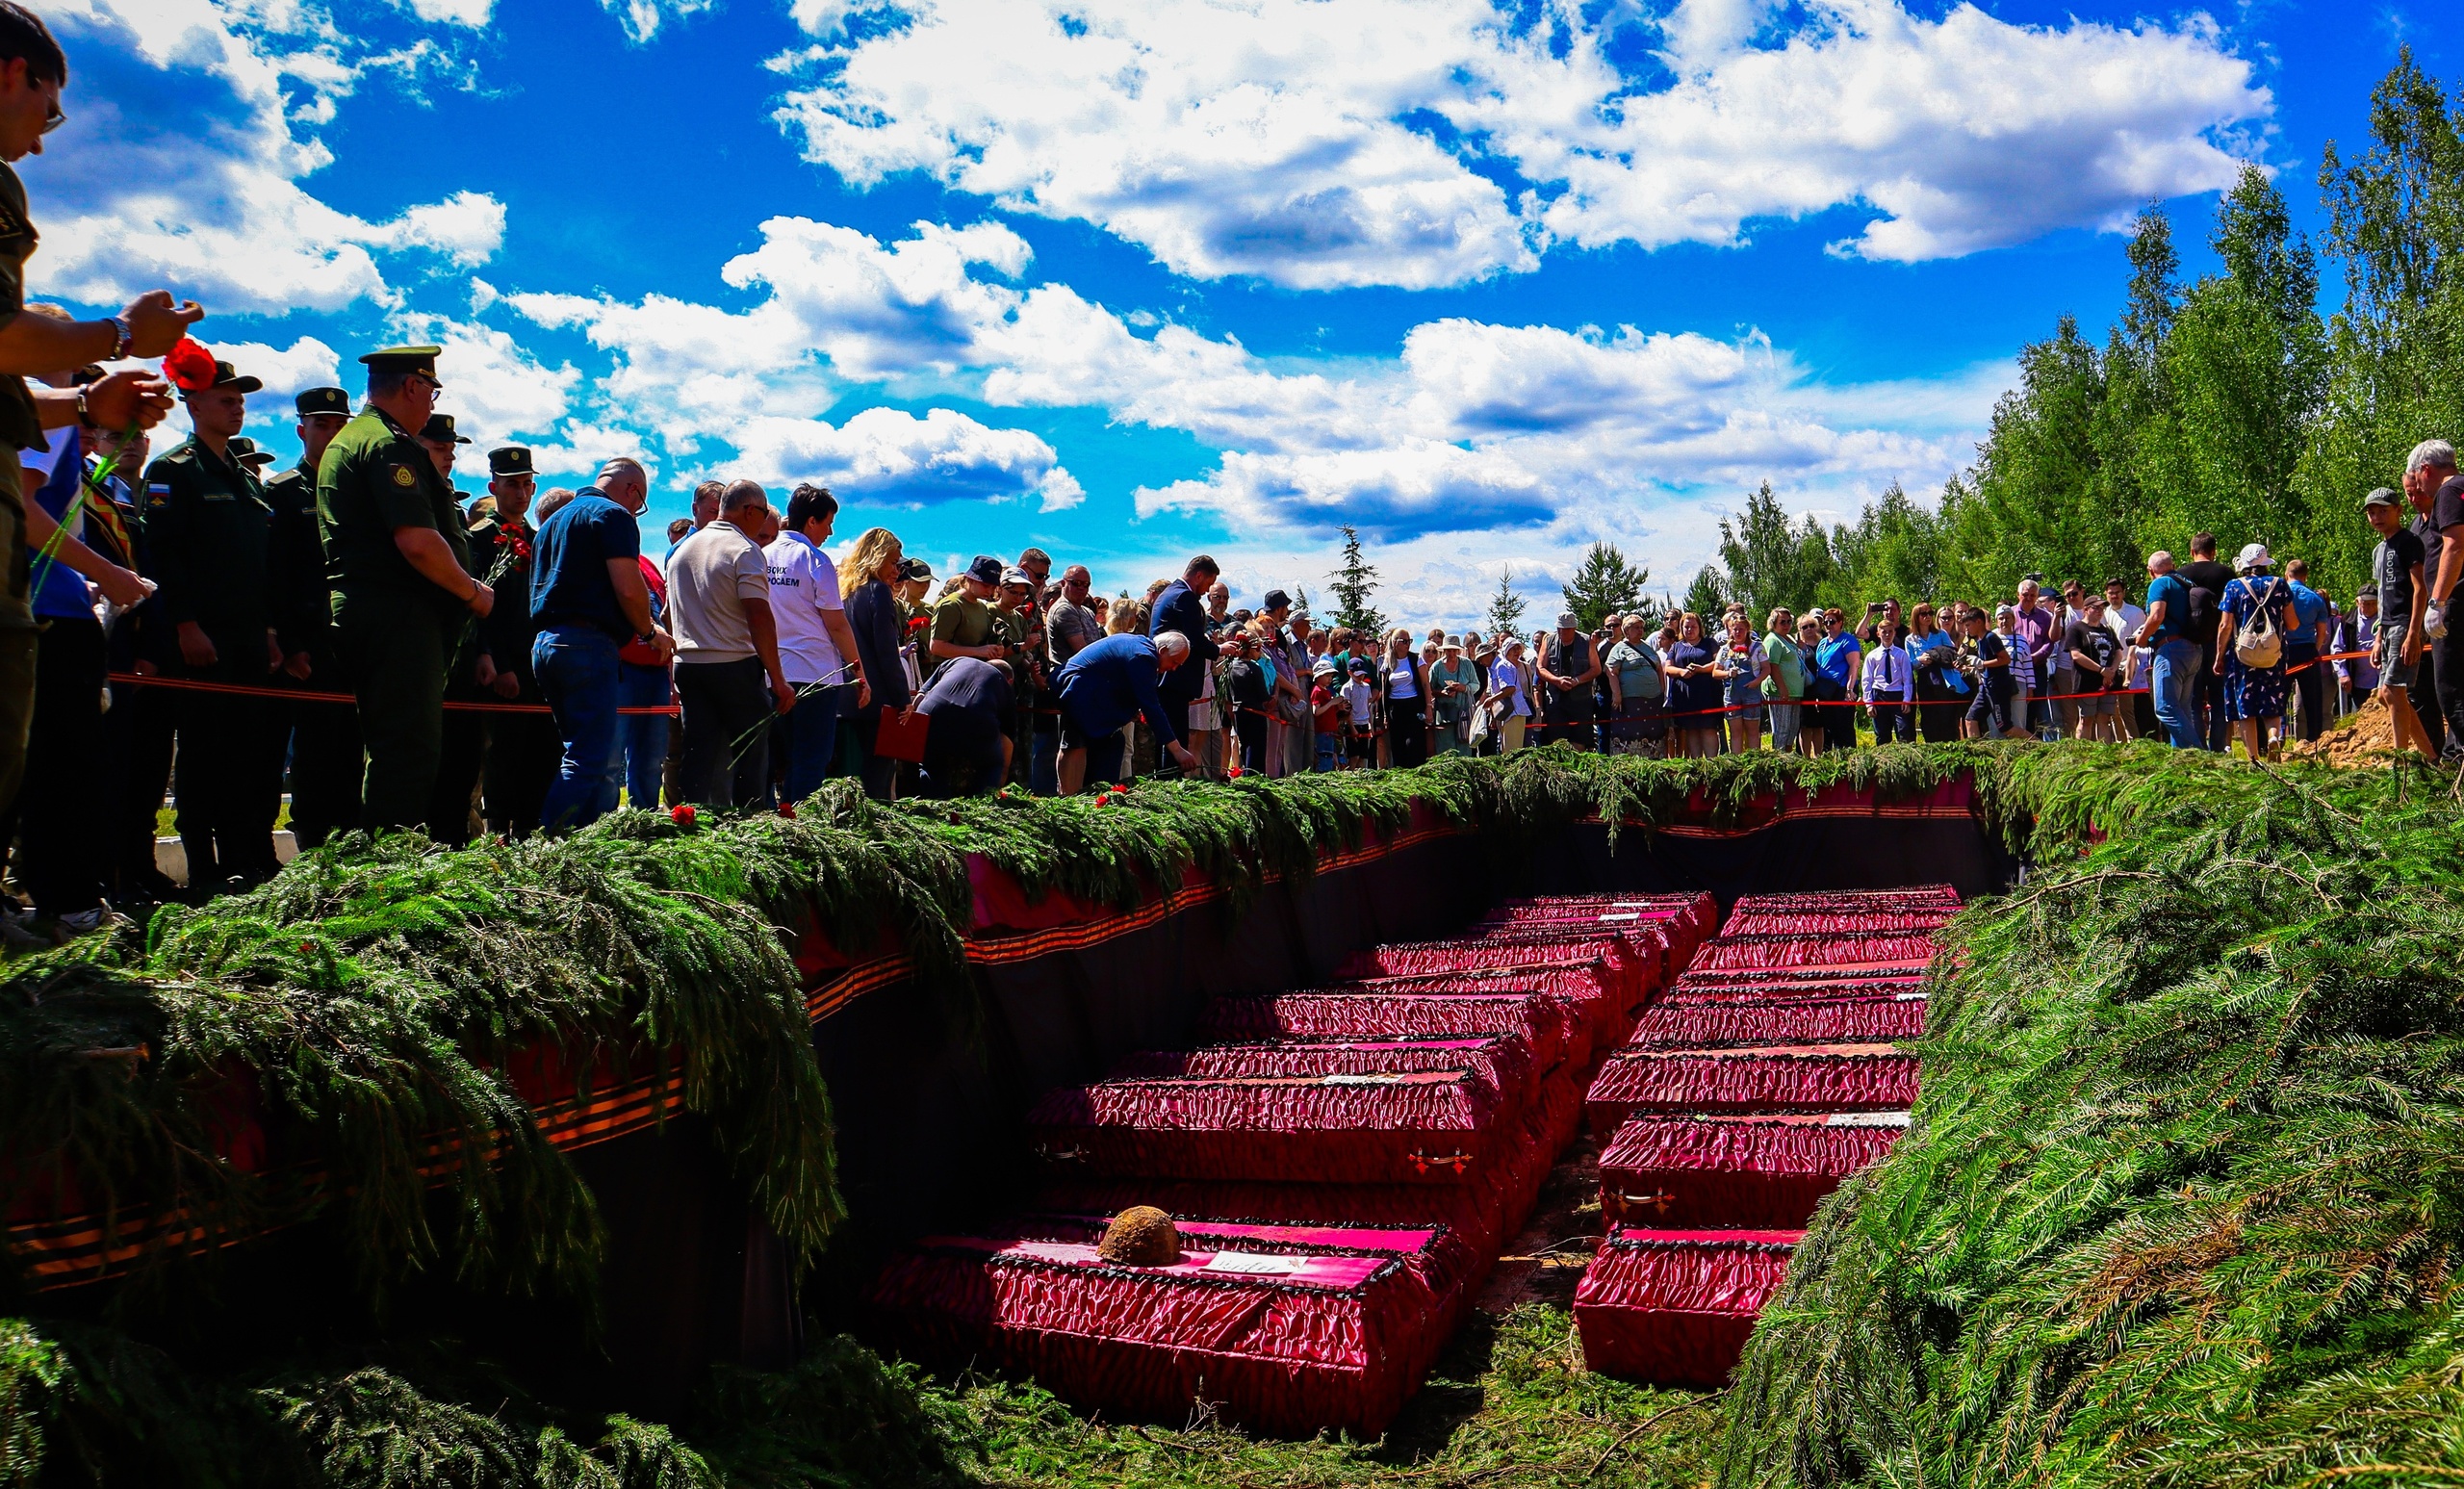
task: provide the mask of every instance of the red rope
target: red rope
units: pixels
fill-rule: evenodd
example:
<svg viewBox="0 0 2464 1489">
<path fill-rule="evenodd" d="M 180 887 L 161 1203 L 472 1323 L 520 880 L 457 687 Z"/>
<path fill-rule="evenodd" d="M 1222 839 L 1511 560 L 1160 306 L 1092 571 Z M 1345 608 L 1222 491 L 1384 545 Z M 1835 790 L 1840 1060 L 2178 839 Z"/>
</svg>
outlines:
<svg viewBox="0 0 2464 1489">
<path fill-rule="evenodd" d="M 108 675 L 112 683 L 303 702 L 356 705 L 356 696 L 348 694 L 229 683 L 141 674 L 114 672 Z M 553 711 L 546 706 L 446 700 L 441 706 L 448 710 L 549 715 Z M 662 706 L 629 706 L 618 708 L 619 714 L 678 716 L 680 710 L 676 704 Z"/>
</svg>

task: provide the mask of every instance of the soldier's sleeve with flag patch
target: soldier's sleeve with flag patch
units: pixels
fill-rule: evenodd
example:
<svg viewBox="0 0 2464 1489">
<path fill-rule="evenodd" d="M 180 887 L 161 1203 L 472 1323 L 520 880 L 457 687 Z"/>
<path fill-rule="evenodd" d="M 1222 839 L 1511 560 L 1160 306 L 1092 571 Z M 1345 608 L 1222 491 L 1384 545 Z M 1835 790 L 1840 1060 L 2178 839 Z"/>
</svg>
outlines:
<svg viewBox="0 0 2464 1489">
<path fill-rule="evenodd" d="M 407 527 L 423 527 L 437 530 L 433 503 L 423 484 L 422 474 L 412 461 L 426 462 L 426 452 L 414 449 L 407 454 L 398 448 L 376 452 L 370 470 L 370 485 L 377 510 L 387 529 L 396 531 Z"/>
<path fill-rule="evenodd" d="M 198 592 L 201 579 L 192 533 L 195 497 L 183 465 L 173 458 L 159 460 L 147 470 L 147 526 L 150 561 L 159 587 L 155 603 L 159 619 L 172 626 L 199 619 Z"/>
</svg>

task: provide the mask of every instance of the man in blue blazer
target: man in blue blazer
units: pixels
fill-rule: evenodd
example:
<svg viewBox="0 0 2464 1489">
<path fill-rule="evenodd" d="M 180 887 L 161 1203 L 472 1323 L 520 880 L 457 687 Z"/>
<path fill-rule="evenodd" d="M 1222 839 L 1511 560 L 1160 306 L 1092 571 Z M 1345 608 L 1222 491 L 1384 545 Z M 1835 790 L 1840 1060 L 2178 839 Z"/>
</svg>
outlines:
<svg viewBox="0 0 2464 1489">
<path fill-rule="evenodd" d="M 1190 649 L 1189 663 L 1161 677 L 1158 690 L 1166 706 L 1185 708 L 1198 698 L 1208 669 L 1219 651 L 1209 635 L 1203 597 L 1219 578 L 1219 567 L 1210 555 L 1199 554 L 1189 561 L 1183 578 L 1167 586 L 1157 597 L 1150 618 L 1149 636 L 1159 638 L 1169 631 L 1187 636 Z"/>
</svg>

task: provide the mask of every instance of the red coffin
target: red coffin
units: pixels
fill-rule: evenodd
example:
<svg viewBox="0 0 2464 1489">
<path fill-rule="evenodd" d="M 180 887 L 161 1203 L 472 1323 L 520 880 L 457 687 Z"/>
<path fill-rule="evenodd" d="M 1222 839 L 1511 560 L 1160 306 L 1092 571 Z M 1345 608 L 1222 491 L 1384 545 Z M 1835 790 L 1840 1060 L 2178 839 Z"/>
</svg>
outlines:
<svg viewBox="0 0 2464 1489">
<path fill-rule="evenodd" d="M 1546 992 L 1565 1000 L 1574 1015 L 1566 1054 L 1571 1058 L 1587 1058 L 1588 1050 L 1612 1047 L 1623 1042 L 1642 999 L 1630 997 L 1620 977 L 1603 959 L 1593 958 L 1502 967 L 1476 967 L 1460 970 L 1371 977 L 1341 985 L 1377 992 L 1468 991 L 1491 988 Z"/>
<path fill-rule="evenodd" d="M 1843 912 L 1901 910 L 1930 906 L 1957 909 L 1963 902 L 1955 888 L 1946 883 L 1891 889 L 1823 891 L 1758 894 L 1739 897 L 1731 907 L 1731 915 L 1775 912 Z"/>
<path fill-rule="evenodd" d="M 1931 932 L 1888 932 L 1866 934 L 1843 933 L 1722 937 L 1706 944 L 1698 953 L 1689 972 L 1744 969 L 1904 965 L 1921 968 L 1929 963 L 1936 949 Z"/>
<path fill-rule="evenodd" d="M 1792 1044 L 1915 1039 L 1923 1034 L 1927 1005 L 1924 993 L 1912 991 L 1884 996 L 1664 1002 L 1644 1011 L 1630 1040 L 1630 1046 L 1693 1046 L 1737 1043 Z"/>
<path fill-rule="evenodd" d="M 1478 924 L 1481 930 L 1537 924 L 1589 921 L 1610 926 L 1636 921 L 1660 926 L 1668 936 L 1672 966 L 1683 964 L 1694 948 L 1717 927 L 1720 918 L 1716 903 L 1709 894 L 1691 895 L 1589 896 L 1508 901 L 1491 910 Z"/>
<path fill-rule="evenodd" d="M 1635 1008 L 1661 984 L 1667 942 L 1657 930 L 1647 928 L 1625 934 L 1608 934 L 1594 926 L 1562 931 L 1515 929 L 1489 937 L 1382 945 L 1354 955 L 1338 973 L 1341 977 L 1353 978 L 1524 966 L 1598 958 L 1605 962 L 1617 976 L 1624 1009 Z"/>
<path fill-rule="evenodd" d="M 1578 1287 L 1573 1310 L 1590 1369 L 1657 1384 L 1718 1387 L 1727 1383 L 1761 1308 L 1782 1284 L 1787 1261 L 1804 1233 L 1797 1230 L 1662 1231 L 1627 1228 L 1610 1235 Z"/>
<path fill-rule="evenodd" d="M 1553 1159 L 1572 1136 L 1580 1114 L 1579 1092 L 1570 1078 L 1560 1074 L 1543 1081 L 1539 1099 L 1499 1135 L 1492 1161 L 1475 1166 L 1461 1185 L 1410 1184 L 1354 1185 L 1297 1182 L 1240 1182 L 1056 1175 L 1040 1190 L 1039 1204 L 1044 1208 L 1112 1214 L 1134 1204 L 1154 1205 L 1175 1214 L 1229 1215 L 1271 1220 L 1386 1224 L 1442 1223 L 1453 1229 L 1478 1253 L 1484 1270 L 1504 1240 L 1519 1230 L 1539 1194 Z"/>
<path fill-rule="evenodd" d="M 1140 1177 L 1336 1184 L 1459 1184 L 1496 1160 L 1501 1100 L 1486 1082 L 1462 1070 L 1417 1073 L 1115 1081 L 1048 1091 L 1028 1114 L 1028 1137 L 1039 1157 L 1055 1173 Z"/>
<path fill-rule="evenodd" d="M 1950 907 L 1889 911 L 1870 910 L 1847 911 L 1762 911 L 1731 915 L 1723 927 L 1723 937 L 1773 935 L 1935 931 L 1949 921 L 1957 911 Z"/>
<path fill-rule="evenodd" d="M 1469 1070 L 1516 1106 L 1530 1096 L 1539 1074 L 1532 1065 L 1528 1045 L 1517 1035 L 1487 1035 L 1425 1040 L 1282 1040 L 1209 1045 L 1190 1052 L 1156 1051 L 1130 1055 L 1109 1072 L 1112 1079 L 1324 1075 Z"/>
<path fill-rule="evenodd" d="M 1609 1134 L 1630 1117 L 1643 1114 L 1871 1111 L 1897 1110 L 1912 1107 L 1918 1089 L 1918 1061 L 1885 1043 L 1622 1050 L 1604 1064 L 1586 1097 L 1587 1117 L 1594 1132 Z"/>
<path fill-rule="evenodd" d="M 1198 1038 L 1218 1041 L 1289 1037 L 1424 1039 L 1497 1034 L 1520 1037 L 1529 1045 L 1534 1067 L 1548 1070 L 1570 1058 L 1587 1059 L 1589 1043 L 1582 1005 L 1549 992 L 1498 983 L 1448 987 L 1444 978 L 1406 990 L 1354 987 L 1287 992 L 1264 997 L 1216 999 L 1200 1013 Z"/>
<path fill-rule="evenodd" d="M 1829 968 L 1752 969 L 1713 972 L 1689 972 L 1665 993 L 1663 1003 L 1718 1002 L 1842 997 L 1887 997 L 1921 991 L 1927 979 L 1921 971 L 1863 974 L 1844 973 Z"/>
<path fill-rule="evenodd" d="M 911 1354 L 956 1367 L 986 1360 L 1031 1373 L 1046 1388 L 1087 1409 L 1178 1424 L 1202 1400 L 1233 1422 L 1263 1431 L 1299 1437 L 1332 1428 L 1375 1437 L 1418 1385 L 1460 1301 L 1455 1245 L 1446 1230 L 1189 1222 L 1180 1263 L 1163 1268 L 1124 1268 L 1101 1261 L 1084 1223 L 1056 1226 L 1063 1241 L 1014 1236 L 928 1239 L 895 1256 L 865 1296 L 866 1309 L 880 1332 Z"/>
<path fill-rule="evenodd" d="M 1821 1202 L 1844 1178 L 1885 1156 L 1908 1126 L 1907 1112 L 1812 1115 L 1797 1114 L 1728 1117 L 1643 1117 L 1622 1125 L 1600 1158 L 1604 1217 L 1610 1225 L 1630 1224 L 1691 1228 L 1804 1226 Z"/>
</svg>

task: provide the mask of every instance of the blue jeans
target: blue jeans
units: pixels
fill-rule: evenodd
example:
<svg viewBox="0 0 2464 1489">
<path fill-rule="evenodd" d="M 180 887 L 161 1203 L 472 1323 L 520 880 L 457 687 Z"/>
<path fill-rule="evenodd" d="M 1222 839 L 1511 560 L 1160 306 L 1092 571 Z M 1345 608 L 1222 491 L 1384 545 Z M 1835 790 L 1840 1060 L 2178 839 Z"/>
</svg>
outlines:
<svg viewBox="0 0 2464 1489">
<path fill-rule="evenodd" d="M 533 642 L 532 666 L 543 695 L 553 716 L 563 747 L 557 778 L 545 794 L 540 814 L 542 828 L 552 833 L 570 832 L 595 820 L 617 807 L 619 775 L 616 759 L 619 696 L 617 640 L 596 627 L 561 626 L 543 629 Z"/>
<path fill-rule="evenodd" d="M 2201 666 L 2200 650 L 2194 642 L 2176 636 L 2155 650 L 2151 667 L 2151 701 L 2160 726 L 2172 747 L 2183 749 L 2200 749 L 2205 741 L 2192 709 L 2193 689 Z"/>
<path fill-rule="evenodd" d="M 800 803 L 835 773 L 839 752 L 839 717 L 842 704 L 851 703 L 853 688 L 844 685 L 817 686 L 799 685 L 796 706 L 772 718 L 770 740 L 771 758 L 783 763 L 783 796 L 790 803 Z"/>
<path fill-rule="evenodd" d="M 672 716 L 653 714 L 621 714 L 616 735 L 627 800 L 632 808 L 655 810 L 659 805 L 664 760 L 668 757 Z M 627 707 L 664 707 L 674 704 L 667 666 L 619 662 L 619 704 Z"/>
</svg>

